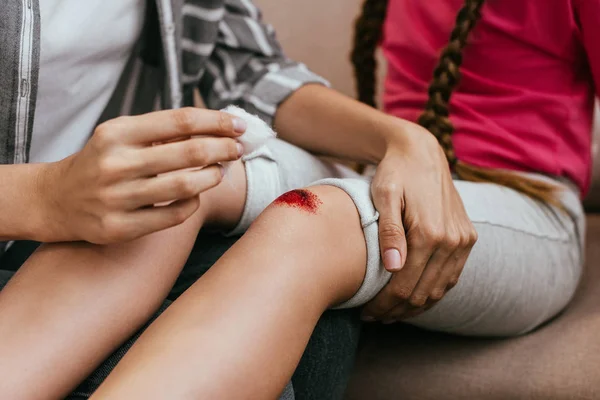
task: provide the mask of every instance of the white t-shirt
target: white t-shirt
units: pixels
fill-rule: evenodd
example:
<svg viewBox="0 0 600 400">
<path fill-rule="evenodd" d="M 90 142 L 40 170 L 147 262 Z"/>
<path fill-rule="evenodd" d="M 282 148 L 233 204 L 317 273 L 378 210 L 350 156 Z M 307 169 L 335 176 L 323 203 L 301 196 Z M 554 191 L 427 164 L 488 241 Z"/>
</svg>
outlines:
<svg viewBox="0 0 600 400">
<path fill-rule="evenodd" d="M 30 162 L 53 162 L 64 158 L 80 150 L 92 134 L 96 123 L 108 103 L 141 32 L 144 21 L 146 0 L 40 0 L 41 16 L 41 55 L 36 112 L 31 143 Z"/>
</svg>

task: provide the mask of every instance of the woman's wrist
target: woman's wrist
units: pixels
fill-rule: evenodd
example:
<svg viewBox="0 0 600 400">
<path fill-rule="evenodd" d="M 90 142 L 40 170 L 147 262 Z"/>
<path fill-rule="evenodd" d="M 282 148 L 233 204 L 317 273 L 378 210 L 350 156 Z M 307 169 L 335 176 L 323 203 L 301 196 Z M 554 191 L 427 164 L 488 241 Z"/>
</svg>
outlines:
<svg viewBox="0 0 600 400">
<path fill-rule="evenodd" d="M 65 168 L 70 160 L 70 157 L 61 161 L 49 163 L 34 164 L 36 167 L 33 191 L 34 195 L 32 200 L 35 206 L 35 210 L 33 221 L 35 225 L 31 229 L 29 234 L 34 240 L 47 243 L 57 242 L 78 241 L 83 239 L 76 236 L 70 225 L 71 221 L 66 218 L 68 215 L 68 208 L 64 213 L 63 205 L 57 199 L 55 195 L 61 191 L 61 179 L 66 179 Z"/>
<path fill-rule="evenodd" d="M 0 166 L 0 186 L 11 189 L 5 191 L 0 202 L 0 240 L 4 241 L 11 240 L 33 240 L 40 241 L 47 236 L 46 230 L 49 222 L 45 216 L 46 202 L 45 196 L 41 189 L 47 184 L 43 182 L 47 164 L 20 164 Z"/>
</svg>

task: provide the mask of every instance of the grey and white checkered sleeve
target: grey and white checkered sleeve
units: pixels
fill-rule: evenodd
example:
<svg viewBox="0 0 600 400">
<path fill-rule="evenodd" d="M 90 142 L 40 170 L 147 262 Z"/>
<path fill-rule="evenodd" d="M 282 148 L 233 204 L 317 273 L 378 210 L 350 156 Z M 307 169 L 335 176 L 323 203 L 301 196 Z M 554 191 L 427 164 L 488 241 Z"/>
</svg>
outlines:
<svg viewBox="0 0 600 400">
<path fill-rule="evenodd" d="M 263 23 L 260 10 L 249 0 L 226 0 L 225 13 L 219 24 L 219 32 L 215 48 L 207 62 L 206 70 L 199 84 L 200 93 L 207 107 L 213 109 L 219 109 L 231 104 L 235 104 L 260 117 L 271 125 L 278 106 L 292 93 L 305 84 L 312 83 L 329 84 L 326 80 L 312 72 L 304 65 L 286 58 L 276 38 L 274 30 L 270 25 Z"/>
</svg>

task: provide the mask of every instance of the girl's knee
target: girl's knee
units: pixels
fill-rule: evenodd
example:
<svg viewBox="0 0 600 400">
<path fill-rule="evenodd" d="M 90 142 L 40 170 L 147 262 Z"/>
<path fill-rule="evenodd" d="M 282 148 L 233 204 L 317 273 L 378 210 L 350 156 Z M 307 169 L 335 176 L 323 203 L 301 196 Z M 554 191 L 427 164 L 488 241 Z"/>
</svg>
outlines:
<svg viewBox="0 0 600 400">
<path fill-rule="evenodd" d="M 343 190 L 332 186 L 323 185 L 289 191 L 280 196 L 272 203 L 271 207 L 286 208 L 297 211 L 302 215 L 309 215 L 318 216 L 322 222 L 338 222 L 342 224 L 347 223 L 350 225 L 354 222 L 359 224 L 359 216 L 352 200 Z"/>
<path fill-rule="evenodd" d="M 343 294 L 338 300 L 343 301 L 351 297 L 359 288 L 364 278 L 367 254 L 363 232 L 358 212 L 351 198 L 341 189 L 330 186 L 316 186 L 310 188 L 294 190 L 284 194 L 274 201 L 256 220 L 245 235 L 246 238 L 255 238 L 256 243 L 263 243 L 275 249 L 275 253 L 283 257 L 291 257 L 302 261 L 318 284 L 324 283 L 324 288 L 333 283 L 339 286 L 344 281 L 342 290 L 336 291 Z"/>
<path fill-rule="evenodd" d="M 284 239 L 289 233 L 293 236 L 295 245 L 301 246 L 303 242 L 297 240 L 305 236 L 309 245 L 314 246 L 317 239 L 332 251 L 346 247 L 350 242 L 355 244 L 364 242 L 362 229 L 358 212 L 352 200 L 343 190 L 330 186 L 316 186 L 308 188 L 292 190 L 278 197 L 260 216 L 253 225 L 276 231 L 279 238 Z"/>
</svg>

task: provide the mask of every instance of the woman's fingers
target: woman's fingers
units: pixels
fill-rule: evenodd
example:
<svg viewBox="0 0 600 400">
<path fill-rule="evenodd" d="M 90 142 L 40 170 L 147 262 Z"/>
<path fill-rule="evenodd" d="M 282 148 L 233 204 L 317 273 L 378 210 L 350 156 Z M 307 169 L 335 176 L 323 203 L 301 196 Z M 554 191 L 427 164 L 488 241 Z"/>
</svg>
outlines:
<svg viewBox="0 0 600 400">
<path fill-rule="evenodd" d="M 460 276 L 463 270 L 467 260 L 470 254 L 471 248 L 466 249 L 461 249 L 455 253 L 452 257 L 451 263 L 448 268 L 442 271 L 434 285 L 432 292 L 432 300 L 436 302 L 440 300 L 447 292 L 457 285 Z"/>
<path fill-rule="evenodd" d="M 244 148 L 240 143 L 230 138 L 208 137 L 201 137 L 158 145 L 146 148 L 139 152 L 138 160 L 138 164 L 135 172 L 136 176 L 151 176 L 189 168 L 195 168 L 239 159 L 243 154 Z"/>
<path fill-rule="evenodd" d="M 161 175 L 146 179 L 134 181 L 128 184 L 126 189 L 129 193 L 127 200 L 127 208 L 132 210 L 161 203 L 186 199 L 197 196 L 201 193 L 216 186 L 222 181 L 224 173 L 223 167 L 219 165 L 214 165 L 202 169 L 181 171 Z"/>
<path fill-rule="evenodd" d="M 448 257 L 445 263 L 440 269 L 432 268 L 432 271 L 437 269 L 438 273 L 427 274 L 431 266 L 427 267 L 422 279 L 415 290 L 415 293 L 428 293 L 427 299 L 425 303 L 421 305 L 421 301 L 399 305 L 386 314 L 383 320 L 384 323 L 389 324 L 415 317 L 425 312 L 437 304 L 447 293 L 451 289 L 457 284 L 458 280 L 470 252 L 458 248 L 457 252 Z"/>
<path fill-rule="evenodd" d="M 123 139 L 132 144 L 145 145 L 158 142 L 166 142 L 198 135 L 207 135 L 229 137 L 237 137 L 244 133 L 247 126 L 244 120 L 224 112 L 195 108 L 184 108 L 176 110 L 169 110 L 154 112 L 139 116 L 131 117 L 121 117 L 110 121 L 100 126 L 96 133 L 109 139 L 113 138 L 119 140 Z"/>
<path fill-rule="evenodd" d="M 380 320 L 389 312 L 398 305 L 405 303 L 410 299 L 413 292 L 425 267 L 431 256 L 432 248 L 413 248 L 409 253 L 403 269 L 395 273 L 390 281 L 378 295 L 365 306 L 362 316 L 365 321 Z"/>
<path fill-rule="evenodd" d="M 419 308 L 424 306 L 427 304 L 428 300 L 432 298 L 435 285 L 443 271 L 448 266 L 448 262 L 451 257 L 447 252 L 441 249 L 437 249 L 427 264 L 424 271 L 419 280 L 413 292 L 408 300 L 408 304 L 412 307 Z"/>
<path fill-rule="evenodd" d="M 424 270 L 409 300 L 409 305 L 415 308 L 420 308 L 425 306 L 429 300 L 440 300 L 444 294 L 444 291 L 440 292 L 436 289 L 436 283 L 439 282 L 439 277 L 445 274 L 450 270 L 454 271 L 456 263 L 455 254 L 461 251 L 465 243 L 458 228 L 452 228 L 452 224 L 447 224 L 443 234 L 435 242 L 435 247 L 432 256 L 428 261 Z"/>
<path fill-rule="evenodd" d="M 426 311 L 442 299 L 450 289 L 456 285 L 469 255 L 474 242 L 470 229 L 463 229 L 461 233 L 450 231 L 431 257 L 416 286 L 408 301 L 395 307 L 383 317 L 384 323 L 392 323 L 400 320 L 414 317 Z"/>
<path fill-rule="evenodd" d="M 381 215 L 380 226 L 382 258 L 386 269 L 394 274 L 388 285 L 363 309 L 363 319 L 370 320 L 397 317 L 410 309 L 417 310 L 428 306 L 432 300 L 443 296 L 444 292 L 438 288 L 438 280 L 447 269 L 458 270 L 448 264 L 448 259 L 459 249 L 470 248 L 478 238 L 454 185 L 446 157 L 433 136 L 417 134 L 397 148 L 388 149 L 385 157 L 378 165 L 372 184 L 373 203 Z M 388 250 L 400 247 L 403 243 L 405 249 L 399 248 L 405 266 L 399 267 L 397 255 L 391 256 Z M 445 279 L 456 279 L 459 275 L 451 274 Z M 402 237 L 406 231 L 406 239 Z"/>
<path fill-rule="evenodd" d="M 385 268 L 391 272 L 400 271 L 403 267 L 406 259 L 407 247 L 405 231 L 403 224 L 402 213 L 403 207 L 401 186 L 392 183 L 394 181 L 390 178 L 383 177 L 381 180 L 375 180 L 372 185 L 372 194 L 374 204 L 380 215 L 379 224 L 379 237 L 381 254 Z"/>
<path fill-rule="evenodd" d="M 419 308 L 411 307 L 406 307 L 402 308 L 398 307 L 399 308 L 394 310 L 389 314 L 396 314 L 401 316 L 398 318 L 388 319 L 384 319 L 383 324 L 390 324 L 398 322 L 401 320 L 409 319 L 418 316 L 428 310 L 428 305 L 423 307 L 417 307 Z"/>
<path fill-rule="evenodd" d="M 126 185 L 122 196 L 117 195 L 111 197 L 117 209 L 103 217 L 102 226 L 105 231 L 110 233 L 110 238 L 101 238 L 100 243 L 120 242 L 172 227 L 182 223 L 194 214 L 198 208 L 200 203 L 199 194 L 219 184 L 223 177 L 223 168 L 219 165 L 213 165 L 200 170 L 190 170 L 171 173 L 143 180 L 134 181 Z M 160 203 L 166 203 L 166 205 L 155 206 Z M 128 209 L 125 211 L 118 211 L 124 208 Z"/>
<path fill-rule="evenodd" d="M 390 311 L 403 302 L 402 300 L 398 298 L 395 292 L 395 287 L 394 282 L 395 278 L 394 275 L 388 284 L 379 292 L 375 298 L 365 305 L 361 313 L 361 319 L 366 322 L 371 322 L 378 321 Z"/>
<path fill-rule="evenodd" d="M 409 249 L 405 265 L 400 271 L 396 272 L 386 287 L 363 309 L 363 320 L 383 320 L 388 323 L 393 322 L 401 318 L 403 314 L 410 310 L 424 308 L 432 300 L 439 301 L 445 293 L 445 289 L 439 290 L 440 279 L 442 275 L 448 279 L 457 279 L 460 274 L 458 267 L 462 268 L 467 257 L 461 258 L 462 264 L 452 257 L 458 252 L 470 247 L 472 238 L 469 229 L 439 227 L 441 224 L 432 224 L 423 223 L 418 231 L 409 232 L 408 245 Z"/>
<path fill-rule="evenodd" d="M 119 212 L 107 215 L 103 219 L 101 223 L 105 232 L 110 232 L 110 237 L 99 235 L 100 243 L 111 243 L 128 241 L 150 233 L 160 231 L 183 223 L 197 211 L 200 204 L 200 199 L 198 195 L 190 198 L 176 201 L 164 206 L 143 208 L 132 212 Z"/>
<path fill-rule="evenodd" d="M 190 198 L 176 201 L 164 206 L 146 208 L 138 210 L 132 213 L 126 214 L 124 218 L 128 227 L 134 227 L 140 232 L 154 232 L 169 228 L 183 223 L 195 213 L 199 209 L 200 201 L 198 195 Z M 130 232 L 128 236 L 138 236 L 142 234 L 137 232 Z"/>
<path fill-rule="evenodd" d="M 447 292 L 457 284 L 470 254 L 478 239 L 478 234 L 471 222 L 465 214 L 461 221 L 462 223 L 457 225 L 458 229 L 454 239 L 456 247 L 452 254 L 448 259 L 437 279 L 430 291 L 430 296 L 428 309 L 444 297 Z M 456 199 L 462 206 L 462 202 L 457 194 Z"/>
<path fill-rule="evenodd" d="M 452 257 L 447 254 L 447 252 L 438 249 L 429 260 L 420 278 L 408 300 L 391 310 L 382 317 L 383 323 L 393 323 L 414 314 L 416 310 L 424 310 L 430 303 L 434 296 L 434 288 L 439 279 Z M 442 293 L 437 300 L 442 297 L 444 293 Z"/>
</svg>

